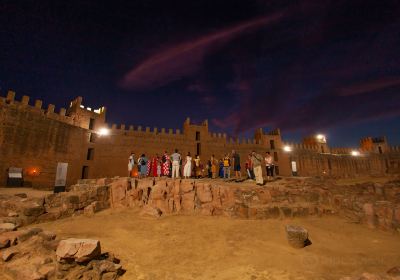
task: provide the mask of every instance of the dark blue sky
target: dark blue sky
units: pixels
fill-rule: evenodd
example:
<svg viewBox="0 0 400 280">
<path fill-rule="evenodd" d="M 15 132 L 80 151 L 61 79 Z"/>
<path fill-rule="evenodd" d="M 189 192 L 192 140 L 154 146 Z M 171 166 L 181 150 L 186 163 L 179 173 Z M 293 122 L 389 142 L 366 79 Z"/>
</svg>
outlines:
<svg viewBox="0 0 400 280">
<path fill-rule="evenodd" d="M 163 1 L 159 0 L 113 1 L 108 4 L 83 1 L 0 1 L 0 87 L 3 96 L 9 88 L 16 90 L 18 98 L 25 94 L 60 107 L 65 106 L 76 96 L 84 96 L 84 105 L 92 107 L 108 106 L 108 122 L 179 129 L 187 116 L 199 122 L 207 118 L 213 131 L 225 131 L 232 135 L 251 135 L 256 127 L 273 128 L 279 126 L 286 140 L 298 140 L 303 136 L 317 132 L 326 133 L 332 146 L 356 146 L 360 137 L 387 135 L 391 144 L 400 144 L 400 1 L 351 1 L 347 0 L 295 1 L 269 1 L 265 0 L 245 1 Z"/>
</svg>

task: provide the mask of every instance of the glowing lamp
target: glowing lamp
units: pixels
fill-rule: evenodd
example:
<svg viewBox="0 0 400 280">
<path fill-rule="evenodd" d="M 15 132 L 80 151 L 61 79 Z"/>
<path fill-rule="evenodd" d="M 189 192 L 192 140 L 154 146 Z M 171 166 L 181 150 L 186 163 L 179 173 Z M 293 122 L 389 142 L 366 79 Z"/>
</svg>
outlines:
<svg viewBox="0 0 400 280">
<path fill-rule="evenodd" d="M 38 168 L 32 167 L 31 168 L 27 168 L 26 172 L 28 176 L 39 176 L 40 174 L 40 172 Z"/>
<path fill-rule="evenodd" d="M 109 129 L 105 128 L 101 128 L 98 132 L 98 133 L 100 136 L 104 136 L 109 135 Z"/>
<path fill-rule="evenodd" d="M 322 143 L 326 143 L 326 136 L 322 134 L 318 134 L 315 136 L 318 141 Z"/>
<path fill-rule="evenodd" d="M 353 150 L 352 152 L 351 150 L 351 155 L 354 156 L 360 156 L 360 152 L 355 150 Z"/>
<path fill-rule="evenodd" d="M 286 152 L 291 152 L 292 151 L 292 147 L 286 145 L 286 146 L 283 147 L 283 150 Z"/>
</svg>

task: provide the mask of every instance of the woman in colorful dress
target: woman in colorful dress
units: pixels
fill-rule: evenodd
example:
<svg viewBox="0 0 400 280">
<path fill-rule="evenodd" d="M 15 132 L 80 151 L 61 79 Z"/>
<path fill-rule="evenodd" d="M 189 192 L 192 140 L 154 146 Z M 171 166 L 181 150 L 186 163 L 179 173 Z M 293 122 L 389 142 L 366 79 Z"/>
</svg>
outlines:
<svg viewBox="0 0 400 280">
<path fill-rule="evenodd" d="M 164 154 L 162 157 L 162 176 L 169 176 L 170 174 L 170 158 L 166 150 Z"/>
<path fill-rule="evenodd" d="M 194 160 L 195 166 L 194 170 L 195 172 L 195 178 L 200 178 L 201 176 L 201 166 L 200 159 L 199 155 L 196 155 Z"/>
<path fill-rule="evenodd" d="M 157 177 L 157 167 L 159 159 L 159 157 L 157 153 L 156 156 L 152 158 L 150 166 L 150 168 L 149 172 L 150 176 L 155 177 Z"/>
</svg>

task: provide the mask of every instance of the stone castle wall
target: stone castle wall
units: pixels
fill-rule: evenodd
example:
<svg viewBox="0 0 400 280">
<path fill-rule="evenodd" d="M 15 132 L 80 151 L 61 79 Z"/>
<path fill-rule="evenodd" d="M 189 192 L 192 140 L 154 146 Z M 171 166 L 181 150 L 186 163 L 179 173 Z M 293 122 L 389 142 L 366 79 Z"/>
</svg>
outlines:
<svg viewBox="0 0 400 280">
<path fill-rule="evenodd" d="M 279 129 L 266 133 L 259 128 L 252 139 L 231 139 L 225 134 L 209 132 L 207 120 L 200 124 L 193 124 L 188 118 L 183 125 L 183 129 L 171 129 L 118 125 L 114 124 L 110 126 L 106 123 L 105 107 L 94 110 L 83 106 L 81 96 L 73 100 L 67 109 L 61 108 L 56 114 L 54 105 L 49 104 L 46 109 L 42 109 L 42 101 L 36 100 L 33 105 L 29 105 L 29 96 L 24 96 L 18 101 L 11 90 L 6 97 L 0 97 L 0 186 L 6 185 L 7 171 L 8 167 L 20 167 L 24 169 L 24 178 L 27 184 L 37 188 L 50 189 L 54 186 L 57 162 L 68 162 L 67 186 L 82 178 L 97 178 L 119 176 L 126 176 L 128 159 L 131 151 L 135 152 L 137 156 L 144 153 L 150 158 L 157 154 L 161 155 L 166 150 L 171 154 L 176 147 L 184 157 L 188 151 L 194 156 L 199 152 L 204 165 L 213 153 L 218 159 L 235 149 L 241 156 L 243 177 L 245 176 L 244 163 L 249 152 L 255 151 L 263 155 L 269 150 L 274 157 L 279 175 L 292 176 L 291 161 L 295 161 L 297 165 L 297 176 L 322 176 L 343 177 L 393 174 L 400 173 L 400 148 L 385 146 L 383 154 L 371 153 L 364 157 L 352 157 L 348 154 L 327 153 L 329 149 L 326 144 L 324 154 L 318 146 L 289 143 L 283 143 Z M 109 128 L 110 135 L 100 136 L 97 132 L 102 128 Z M 292 152 L 288 153 L 282 148 L 286 145 L 292 146 Z M 341 149 L 331 149 L 334 153 Z M 340 150 L 349 153 L 349 149 Z M 36 169 L 36 173 L 30 172 Z"/>
<path fill-rule="evenodd" d="M 41 109 L 41 102 L 37 101 L 35 106 L 31 106 L 27 103 L 29 99 L 25 98 L 20 102 L 10 99 L 0 98 L 0 186 L 5 186 L 7 177 L 7 169 L 10 167 L 19 167 L 24 168 L 25 174 L 25 179 L 29 185 L 45 187 L 50 187 L 54 186 L 57 162 L 66 162 L 69 164 L 68 171 L 67 184 L 71 184 L 75 181 L 80 178 L 82 165 L 85 159 L 87 148 L 88 131 L 74 124 L 73 118 L 64 115 L 65 109 L 58 114 L 54 113 L 54 107 L 50 105 L 47 110 Z M 37 174 L 33 174 L 35 170 Z"/>
</svg>

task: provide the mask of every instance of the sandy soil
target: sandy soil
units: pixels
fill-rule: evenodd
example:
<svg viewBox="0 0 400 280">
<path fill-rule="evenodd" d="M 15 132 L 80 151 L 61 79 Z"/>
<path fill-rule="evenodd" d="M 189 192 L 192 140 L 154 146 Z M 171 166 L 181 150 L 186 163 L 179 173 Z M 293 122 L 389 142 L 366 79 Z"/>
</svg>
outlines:
<svg viewBox="0 0 400 280">
<path fill-rule="evenodd" d="M 44 195 L 53 193 L 53 191 L 48 191 L 38 190 L 30 188 L 16 188 L 0 187 L 0 194 L 5 194 L 12 195 L 20 193 L 24 193 L 27 194 L 28 197 L 43 197 Z"/>
<path fill-rule="evenodd" d="M 109 210 L 98 213 L 93 217 L 78 216 L 39 225 L 35 225 L 55 232 L 62 238 L 73 237 L 101 239 L 103 251 L 111 251 L 121 258 L 123 266 L 127 271 L 121 279 L 227 279 L 247 279 L 251 280 L 262 279 L 337 279 L 343 276 L 359 275 L 364 272 L 381 273 L 396 265 L 400 265 L 400 235 L 369 229 L 361 225 L 348 223 L 344 220 L 334 217 L 282 220 L 240 220 L 223 217 L 183 216 L 171 216 L 158 219 L 140 216 L 135 208 L 126 210 Z M 312 245 L 300 250 L 289 247 L 286 240 L 284 226 L 289 223 L 301 225 L 309 230 Z"/>
</svg>

